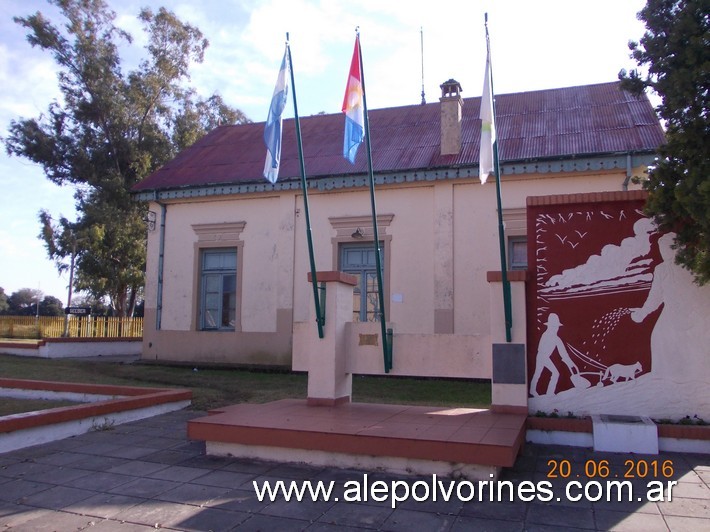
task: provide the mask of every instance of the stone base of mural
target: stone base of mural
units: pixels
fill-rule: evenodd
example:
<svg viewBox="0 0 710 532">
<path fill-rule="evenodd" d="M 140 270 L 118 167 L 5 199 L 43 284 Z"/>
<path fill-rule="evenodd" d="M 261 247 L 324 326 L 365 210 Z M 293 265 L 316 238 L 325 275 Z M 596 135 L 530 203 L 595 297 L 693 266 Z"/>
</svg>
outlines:
<svg viewBox="0 0 710 532">
<path fill-rule="evenodd" d="M 653 374 L 647 374 L 627 382 L 619 382 L 611 386 L 587 388 L 582 394 L 573 388 L 551 396 L 530 397 L 528 403 L 530 414 L 539 411 L 550 413 L 560 409 L 560 405 L 564 405 L 565 412 L 559 411 L 559 415 L 564 416 L 568 411 L 580 416 L 608 414 L 621 415 L 637 415 L 641 413 L 651 413 L 656 420 L 666 418 L 676 421 L 687 415 L 710 420 L 710 396 L 707 392 L 707 382 L 701 381 L 669 382 L 668 378 L 657 377 Z M 693 412 L 687 411 L 687 405 L 693 405 Z"/>
<path fill-rule="evenodd" d="M 658 454 L 658 436 L 657 427 L 649 417 L 608 415 L 594 415 L 593 420 L 593 429 L 594 451 L 631 452 L 645 454 Z"/>
<path fill-rule="evenodd" d="M 578 418 L 556 417 L 543 417 L 529 416 L 526 425 L 526 441 L 530 443 L 594 448 L 593 422 L 591 417 Z M 710 425 L 656 424 L 658 439 L 658 451 L 710 454 Z"/>
</svg>

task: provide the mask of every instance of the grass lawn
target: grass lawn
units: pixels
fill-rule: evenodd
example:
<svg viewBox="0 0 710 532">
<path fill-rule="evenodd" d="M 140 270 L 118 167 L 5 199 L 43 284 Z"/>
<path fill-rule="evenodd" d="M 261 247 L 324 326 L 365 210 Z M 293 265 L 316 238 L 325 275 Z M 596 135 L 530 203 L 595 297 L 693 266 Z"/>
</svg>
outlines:
<svg viewBox="0 0 710 532">
<path fill-rule="evenodd" d="M 13 414 L 42 410 L 64 406 L 69 406 L 79 404 L 71 401 L 61 400 L 24 399 L 0 397 L 0 417 Z"/>
<path fill-rule="evenodd" d="M 193 392 L 193 409 L 204 410 L 242 402 L 262 403 L 285 398 L 307 398 L 307 378 L 305 374 L 234 369 L 199 369 L 137 363 L 121 363 L 58 359 L 45 359 L 0 355 L 0 377 L 100 384 L 190 388 Z M 486 408 L 490 406 L 491 396 L 490 384 L 463 380 L 439 379 L 421 379 L 378 376 L 353 376 L 353 401 L 440 406 L 459 406 L 477 408 Z"/>
</svg>

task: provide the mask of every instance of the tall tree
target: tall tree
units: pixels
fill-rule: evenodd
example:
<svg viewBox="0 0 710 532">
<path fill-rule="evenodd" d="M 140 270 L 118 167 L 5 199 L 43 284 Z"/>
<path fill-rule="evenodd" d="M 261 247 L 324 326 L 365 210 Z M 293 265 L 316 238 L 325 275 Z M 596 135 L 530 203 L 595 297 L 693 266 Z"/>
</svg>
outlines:
<svg viewBox="0 0 710 532">
<path fill-rule="evenodd" d="M 696 282 L 703 285 L 710 280 L 710 0 L 648 0 L 646 5 L 638 14 L 638 18 L 645 22 L 646 30 L 640 41 L 629 43 L 632 56 L 642 70 L 621 71 L 619 75 L 624 87 L 638 93 L 649 87 L 662 98 L 657 111 L 666 126 L 666 144 L 660 148 L 658 160 L 649 171 L 643 186 L 650 192 L 646 209 L 663 230 L 675 231 L 676 261 L 694 273 Z"/>
<path fill-rule="evenodd" d="M 15 315 L 33 315 L 37 314 L 38 306 L 42 299 L 43 294 L 39 289 L 23 288 L 12 293 L 9 298 L 9 313 Z"/>
<path fill-rule="evenodd" d="M 4 288 L 0 287 L 0 314 L 4 314 L 8 312 L 10 308 L 10 307 L 7 295 L 5 293 Z"/>
<path fill-rule="evenodd" d="M 182 22 L 172 13 L 161 7 L 156 14 L 148 8 L 138 14 L 148 38 L 144 58 L 137 68 L 127 73 L 122 71 L 118 45 L 131 42 L 131 36 L 114 25 L 115 15 L 104 0 L 47 0 L 58 7 L 66 20 L 63 26 L 55 25 L 40 12 L 13 19 L 28 30 L 28 43 L 51 53 L 59 68 L 58 82 L 63 100 L 51 103 L 46 114 L 37 118 L 12 121 L 5 144 L 8 153 L 28 158 L 43 167 L 46 176 L 56 184 L 75 186 L 79 218 L 71 230 L 87 235 L 78 244 L 75 285 L 97 297 L 108 296 L 117 315 L 130 315 L 144 281 L 146 228 L 143 222 L 147 207 L 131 200 L 130 188 L 217 124 L 249 122 L 243 113 L 226 105 L 217 93 L 203 100 L 187 85 L 190 65 L 202 62 L 208 42 L 197 28 Z M 59 262 L 68 256 L 68 247 L 52 247 L 53 236 L 41 214 L 42 232 L 50 257 Z"/>
</svg>

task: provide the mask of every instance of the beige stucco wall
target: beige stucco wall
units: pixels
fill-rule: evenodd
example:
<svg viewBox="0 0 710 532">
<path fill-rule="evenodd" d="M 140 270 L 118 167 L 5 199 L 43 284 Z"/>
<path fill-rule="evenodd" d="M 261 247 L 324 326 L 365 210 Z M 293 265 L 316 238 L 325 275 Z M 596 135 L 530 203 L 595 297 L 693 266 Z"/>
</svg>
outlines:
<svg viewBox="0 0 710 532">
<path fill-rule="evenodd" d="M 291 191 L 220 198 L 174 200 L 167 204 L 161 331 L 155 329 L 160 225 L 160 207 L 153 203 L 150 209 L 158 213 L 156 228 L 148 234 L 148 250 L 144 358 L 239 363 L 290 364 L 293 322 L 310 322 L 312 292 L 306 276 L 309 269 L 302 194 Z M 380 230 L 380 238 L 385 244 L 387 319 L 396 334 L 439 336 L 454 333 L 464 344 L 490 337 L 489 294 L 486 272 L 500 269 L 494 181 L 482 186 L 476 179 L 407 183 L 376 188 L 378 214 L 392 217 Z M 240 323 L 235 332 L 197 332 L 198 276 L 198 244 L 198 237 L 192 225 L 233 223 L 244 222 L 244 228 L 238 236 L 243 257 L 239 305 Z M 332 220 L 371 218 L 369 193 L 366 188 L 335 191 L 309 191 L 311 221 L 317 270 L 337 270 L 337 245 L 345 239 Z M 503 210 L 524 209 L 527 195 L 621 190 L 625 171 L 596 174 L 546 174 L 504 177 L 503 184 Z M 448 363 L 456 356 L 430 352 L 435 349 L 427 336 L 427 341 L 407 341 L 407 360 L 442 360 L 441 370 L 428 363 L 427 375 L 480 376 L 489 372 L 490 364 L 473 370 L 469 358 L 461 357 L 460 367 Z"/>
</svg>

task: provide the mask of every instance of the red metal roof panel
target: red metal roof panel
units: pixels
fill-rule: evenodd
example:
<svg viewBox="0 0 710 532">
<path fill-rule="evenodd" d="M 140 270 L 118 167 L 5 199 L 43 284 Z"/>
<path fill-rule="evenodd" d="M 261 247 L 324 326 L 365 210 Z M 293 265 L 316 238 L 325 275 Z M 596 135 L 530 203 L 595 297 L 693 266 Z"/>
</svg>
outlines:
<svg viewBox="0 0 710 532">
<path fill-rule="evenodd" d="M 502 162 L 633 151 L 653 152 L 664 140 L 663 130 L 646 96 L 639 98 L 621 90 L 618 82 L 603 84 L 500 95 L 496 96 L 496 116 L 499 151 Z M 374 172 L 392 172 L 478 165 L 480 130 L 480 98 L 463 99 L 462 116 L 462 149 L 457 156 L 440 156 L 440 103 L 370 110 L 369 116 Z M 241 125 L 218 127 L 134 187 L 135 191 L 253 182 L 261 183 L 265 154 L 263 139 L 264 122 Z M 309 178 L 358 174 L 367 172 L 365 147 L 361 146 L 353 166 L 342 157 L 344 118 L 341 113 L 300 118 L 306 172 Z M 300 176 L 294 119 L 284 120 L 280 180 L 296 179 Z"/>
</svg>

